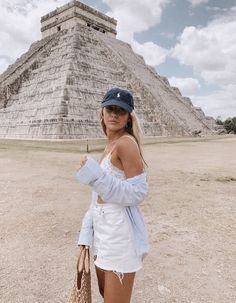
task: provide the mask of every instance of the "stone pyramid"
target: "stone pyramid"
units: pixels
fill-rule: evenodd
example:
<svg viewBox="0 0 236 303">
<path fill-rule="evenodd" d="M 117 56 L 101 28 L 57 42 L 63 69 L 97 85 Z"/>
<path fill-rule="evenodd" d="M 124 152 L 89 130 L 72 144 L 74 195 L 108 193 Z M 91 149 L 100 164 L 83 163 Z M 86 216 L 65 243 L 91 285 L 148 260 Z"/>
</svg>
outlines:
<svg viewBox="0 0 236 303">
<path fill-rule="evenodd" d="M 100 125 L 99 118 L 100 101 L 107 90 L 113 87 L 128 88 L 135 96 L 135 107 L 143 132 L 147 136 L 187 136 L 199 133 L 204 135 L 216 133 L 216 123 L 212 117 L 207 117 L 201 109 L 193 106 L 189 98 L 183 97 L 178 89 L 170 86 L 167 79 L 158 75 L 152 67 L 146 65 L 142 57 L 134 53 L 130 45 L 116 39 L 116 20 L 105 15 L 78 1 L 72 1 L 41 18 L 42 28 L 42 39 L 32 44 L 28 52 L 24 54 L 0 76 L 0 137 L 13 138 L 45 138 L 54 139 L 98 138 L 103 136 Z"/>
</svg>

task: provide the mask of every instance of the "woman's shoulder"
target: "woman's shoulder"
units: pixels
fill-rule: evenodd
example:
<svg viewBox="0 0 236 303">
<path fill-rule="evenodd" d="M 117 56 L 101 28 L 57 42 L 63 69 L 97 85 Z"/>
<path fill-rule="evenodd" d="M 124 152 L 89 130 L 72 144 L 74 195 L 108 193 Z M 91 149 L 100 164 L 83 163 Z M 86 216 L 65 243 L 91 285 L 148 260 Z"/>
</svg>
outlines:
<svg viewBox="0 0 236 303">
<path fill-rule="evenodd" d="M 122 163 L 127 178 L 132 177 L 138 175 L 143 172 L 144 167 L 143 166 L 142 160 L 139 147 L 137 141 L 136 143 L 135 139 L 130 139 L 133 137 L 130 135 L 123 135 L 119 140 L 119 141 L 116 148 L 116 152 L 117 156 Z"/>
<path fill-rule="evenodd" d="M 131 135 L 123 135 L 118 141 L 116 145 L 116 149 L 118 154 L 124 154 L 132 156 L 132 155 L 139 154 L 139 147 L 137 142 L 135 138 Z"/>
<path fill-rule="evenodd" d="M 126 135 L 122 135 L 118 141 L 117 144 L 117 146 L 125 146 L 125 147 L 129 146 L 133 146 L 138 147 L 138 144 L 134 136 L 133 136 L 129 134 L 124 134 Z"/>
</svg>

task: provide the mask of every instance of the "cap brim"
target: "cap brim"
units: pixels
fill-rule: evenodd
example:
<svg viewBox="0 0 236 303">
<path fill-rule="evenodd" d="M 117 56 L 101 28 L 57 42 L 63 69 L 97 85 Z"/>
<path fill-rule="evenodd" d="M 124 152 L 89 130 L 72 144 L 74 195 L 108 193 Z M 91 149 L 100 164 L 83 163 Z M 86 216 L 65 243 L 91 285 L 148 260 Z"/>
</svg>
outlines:
<svg viewBox="0 0 236 303">
<path fill-rule="evenodd" d="M 101 107 L 105 107 L 110 105 L 114 105 L 118 106 L 122 108 L 128 112 L 131 113 L 133 110 L 133 108 L 127 104 L 121 101 L 117 101 L 116 99 L 111 99 L 111 100 L 104 102 L 101 103 Z"/>
</svg>

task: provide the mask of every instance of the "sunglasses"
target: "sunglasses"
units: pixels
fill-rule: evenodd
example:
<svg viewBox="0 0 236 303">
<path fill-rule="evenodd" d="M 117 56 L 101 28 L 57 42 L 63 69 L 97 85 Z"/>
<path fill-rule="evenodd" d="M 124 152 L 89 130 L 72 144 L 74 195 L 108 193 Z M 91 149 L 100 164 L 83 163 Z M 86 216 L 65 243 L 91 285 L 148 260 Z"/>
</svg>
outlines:
<svg viewBox="0 0 236 303">
<path fill-rule="evenodd" d="M 118 106 L 109 105 L 111 106 L 106 106 L 105 108 L 107 112 L 107 113 L 111 113 L 113 112 L 118 115 L 122 115 L 121 116 L 126 114 L 128 112 L 122 108 Z"/>
</svg>

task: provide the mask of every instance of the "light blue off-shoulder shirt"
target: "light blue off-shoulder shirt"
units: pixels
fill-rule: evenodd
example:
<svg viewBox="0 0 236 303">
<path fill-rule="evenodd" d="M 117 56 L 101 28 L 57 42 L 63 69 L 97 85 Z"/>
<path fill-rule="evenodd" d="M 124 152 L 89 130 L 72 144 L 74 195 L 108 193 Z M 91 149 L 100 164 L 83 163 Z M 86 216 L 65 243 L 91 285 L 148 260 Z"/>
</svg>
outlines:
<svg viewBox="0 0 236 303">
<path fill-rule="evenodd" d="M 91 210 L 95 203 L 94 195 L 99 195 L 105 203 L 113 203 L 125 206 L 132 232 L 132 236 L 134 243 L 137 255 L 143 259 L 149 253 L 149 245 L 146 227 L 142 214 L 138 206 L 143 202 L 148 193 L 147 174 L 144 172 L 134 177 L 123 180 L 109 174 L 101 167 L 97 161 L 89 157 L 84 166 L 77 172 L 76 177 L 82 184 L 89 185 L 92 189 L 92 197 L 89 209 L 87 211 L 83 219 L 78 240 L 78 245 L 84 245 L 93 246 L 93 239 L 94 235 L 93 228 L 92 212 Z"/>
</svg>

